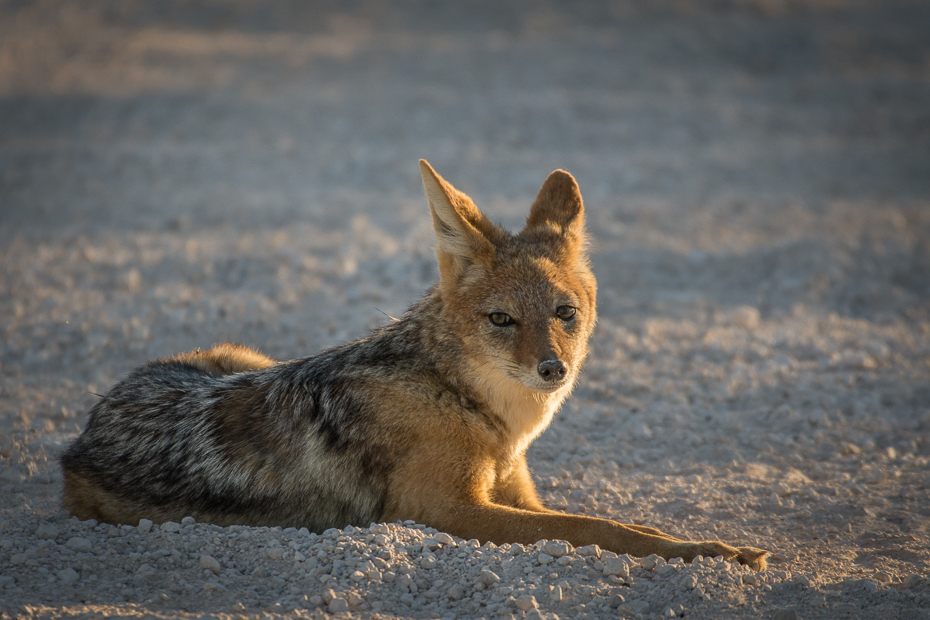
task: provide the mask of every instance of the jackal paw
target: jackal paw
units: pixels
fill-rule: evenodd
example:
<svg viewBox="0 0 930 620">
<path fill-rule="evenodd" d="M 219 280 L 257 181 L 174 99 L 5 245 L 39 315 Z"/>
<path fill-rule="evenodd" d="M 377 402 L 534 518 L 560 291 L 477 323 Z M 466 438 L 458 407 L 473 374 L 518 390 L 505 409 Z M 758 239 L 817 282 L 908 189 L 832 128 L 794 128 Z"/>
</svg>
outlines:
<svg viewBox="0 0 930 620">
<path fill-rule="evenodd" d="M 767 565 L 766 558 L 770 553 L 766 550 L 750 547 L 734 547 L 718 541 L 700 541 L 702 542 L 688 543 L 684 546 L 688 549 L 680 556 L 686 561 L 690 561 L 698 555 L 709 557 L 721 556 L 728 561 L 732 561 L 747 565 L 757 571 L 764 571 Z"/>
</svg>

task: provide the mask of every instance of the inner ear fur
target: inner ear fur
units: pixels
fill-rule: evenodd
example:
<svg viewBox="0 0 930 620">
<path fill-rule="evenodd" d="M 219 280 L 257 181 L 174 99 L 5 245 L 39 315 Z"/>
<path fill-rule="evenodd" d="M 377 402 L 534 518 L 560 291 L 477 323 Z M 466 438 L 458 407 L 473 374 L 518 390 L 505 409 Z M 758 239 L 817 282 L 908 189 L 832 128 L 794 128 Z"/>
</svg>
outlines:
<svg viewBox="0 0 930 620">
<path fill-rule="evenodd" d="M 555 228 L 560 234 L 583 236 L 584 228 L 584 211 L 582 197 L 577 183 L 571 174 L 563 170 L 555 170 L 547 178 L 543 184 L 531 208 L 526 221 L 526 229 L 544 227 Z"/>
<path fill-rule="evenodd" d="M 490 222 L 467 195 L 457 190 L 440 176 L 425 160 L 420 160 L 419 164 L 437 238 L 437 253 L 441 276 L 459 276 L 470 266 L 476 264 L 490 264 L 496 255 L 495 242 L 502 234 L 502 230 Z"/>
</svg>

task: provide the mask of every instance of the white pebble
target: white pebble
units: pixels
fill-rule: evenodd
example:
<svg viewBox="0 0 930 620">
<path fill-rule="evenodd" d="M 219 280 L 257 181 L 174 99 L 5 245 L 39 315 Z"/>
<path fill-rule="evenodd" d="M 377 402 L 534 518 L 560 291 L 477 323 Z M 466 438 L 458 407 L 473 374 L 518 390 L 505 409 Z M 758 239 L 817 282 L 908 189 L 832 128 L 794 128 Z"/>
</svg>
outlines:
<svg viewBox="0 0 930 620">
<path fill-rule="evenodd" d="M 201 567 L 205 570 L 208 570 L 218 575 L 221 569 L 219 562 L 211 556 L 207 555 L 201 555 L 199 561 Z"/>
<path fill-rule="evenodd" d="M 538 606 L 537 602 L 534 596 L 530 596 L 526 597 L 521 597 L 516 599 L 516 605 L 520 610 L 526 611 L 537 608 Z"/>
<path fill-rule="evenodd" d="M 93 546 L 90 540 L 80 537 L 73 537 L 66 542 L 66 547 L 76 552 L 83 553 L 89 553 L 93 550 Z"/>
<path fill-rule="evenodd" d="M 178 523 L 171 521 L 167 521 L 162 523 L 160 527 L 161 530 L 168 533 L 176 533 L 180 531 L 181 527 Z"/>
<path fill-rule="evenodd" d="M 692 590 L 696 588 L 698 584 L 698 576 L 692 573 L 685 577 L 682 583 L 684 590 Z"/>
<path fill-rule="evenodd" d="M 537 557 L 539 564 L 544 565 L 550 564 L 554 559 L 550 554 L 540 552 Z"/>
<path fill-rule="evenodd" d="M 493 585 L 500 581 L 500 577 L 492 571 L 487 569 L 483 569 L 480 574 L 479 578 L 482 583 L 487 586 Z"/>
<path fill-rule="evenodd" d="M 601 550 L 599 546 L 595 544 L 580 547 L 576 550 L 579 555 L 587 557 L 594 557 L 601 558 Z"/>
<path fill-rule="evenodd" d="M 39 526 L 36 532 L 37 538 L 46 540 L 51 539 L 55 539 L 59 536 L 60 532 L 57 527 L 52 524 L 45 523 Z"/>
<path fill-rule="evenodd" d="M 574 547 L 566 541 L 556 540 L 548 540 L 543 546 L 543 552 L 553 557 L 557 558 L 574 553 Z"/>
<path fill-rule="evenodd" d="M 151 531 L 154 524 L 152 520 L 146 519 L 140 519 L 139 523 L 137 527 L 138 527 L 139 532 L 143 533 L 147 533 Z"/>
<path fill-rule="evenodd" d="M 604 567 L 601 572 L 606 576 L 615 575 L 625 578 L 629 577 L 629 566 L 626 561 L 618 557 L 619 558 L 611 558 L 604 561 Z"/>
<path fill-rule="evenodd" d="M 57 575 L 59 580 L 64 584 L 70 584 L 75 582 L 79 579 L 79 575 L 73 568 L 67 568 L 62 570 L 58 571 Z"/>
</svg>

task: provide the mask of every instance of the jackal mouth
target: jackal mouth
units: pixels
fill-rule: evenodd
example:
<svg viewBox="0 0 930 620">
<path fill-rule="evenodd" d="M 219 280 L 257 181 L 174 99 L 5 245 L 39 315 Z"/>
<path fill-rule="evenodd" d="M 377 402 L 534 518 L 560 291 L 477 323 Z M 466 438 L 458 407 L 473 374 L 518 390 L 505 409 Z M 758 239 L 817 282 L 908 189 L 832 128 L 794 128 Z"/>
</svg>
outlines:
<svg viewBox="0 0 930 620">
<path fill-rule="evenodd" d="M 535 391 L 542 393 L 553 393 L 568 385 L 569 381 L 565 379 L 556 383 L 550 382 L 543 383 L 534 381 L 535 382 L 524 382 L 524 385 Z"/>
<path fill-rule="evenodd" d="M 523 374 L 518 375 L 514 373 L 510 374 L 511 379 L 534 391 L 547 394 L 555 392 L 561 389 L 570 383 L 570 378 L 568 374 L 563 378 L 559 380 L 544 380 L 536 376 L 527 376 Z"/>
</svg>

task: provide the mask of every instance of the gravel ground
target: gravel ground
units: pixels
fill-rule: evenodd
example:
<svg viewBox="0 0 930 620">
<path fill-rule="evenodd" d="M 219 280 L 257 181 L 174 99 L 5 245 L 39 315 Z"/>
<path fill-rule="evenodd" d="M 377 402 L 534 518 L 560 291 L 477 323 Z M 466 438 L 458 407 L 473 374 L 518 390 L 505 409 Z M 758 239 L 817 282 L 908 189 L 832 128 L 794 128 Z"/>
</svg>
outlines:
<svg viewBox="0 0 930 620">
<path fill-rule="evenodd" d="M 0 6 L 0 611 L 3 617 L 259 617 L 564 618 L 930 618 L 930 36 L 930 7 L 924 2 L 815 1 L 494 3 L 266 2 L 2 2 Z M 411 522 L 320 532 L 191 524 L 112 526 L 74 520 L 60 511 L 58 455 L 80 429 L 97 394 L 145 360 L 233 339 L 285 360 L 346 341 L 400 313 L 436 279 L 431 228 L 415 162 L 422 157 L 507 227 L 518 227 L 547 172 L 560 166 L 574 173 L 585 195 L 600 291 L 600 319 L 587 369 L 575 394 L 528 454 L 541 495 L 555 509 L 656 526 L 679 536 L 749 543 L 776 552 L 769 571 L 758 574 L 708 558 L 689 564 L 636 559 L 547 540 L 531 546 L 480 546 Z"/>
</svg>

